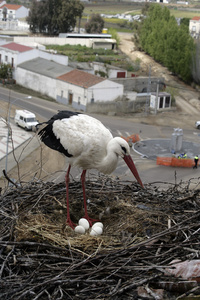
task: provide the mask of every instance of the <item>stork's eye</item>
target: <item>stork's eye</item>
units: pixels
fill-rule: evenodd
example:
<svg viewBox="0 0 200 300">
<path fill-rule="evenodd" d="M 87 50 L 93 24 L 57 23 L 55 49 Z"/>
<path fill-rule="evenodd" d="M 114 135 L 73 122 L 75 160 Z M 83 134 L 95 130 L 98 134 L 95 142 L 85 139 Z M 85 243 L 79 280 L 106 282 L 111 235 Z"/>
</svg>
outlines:
<svg viewBox="0 0 200 300">
<path fill-rule="evenodd" d="M 126 148 L 122 146 L 121 147 L 122 151 L 126 154 Z"/>
</svg>

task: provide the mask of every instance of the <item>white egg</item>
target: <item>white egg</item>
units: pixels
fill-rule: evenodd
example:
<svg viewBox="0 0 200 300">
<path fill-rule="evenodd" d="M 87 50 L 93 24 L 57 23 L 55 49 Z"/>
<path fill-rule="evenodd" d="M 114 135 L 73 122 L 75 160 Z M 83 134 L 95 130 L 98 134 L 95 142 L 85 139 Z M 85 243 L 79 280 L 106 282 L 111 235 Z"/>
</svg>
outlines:
<svg viewBox="0 0 200 300">
<path fill-rule="evenodd" d="M 102 234 L 103 230 L 101 227 L 97 226 L 95 226 L 95 227 L 91 229 L 90 235 L 93 236 L 97 236 Z"/>
<path fill-rule="evenodd" d="M 77 233 L 84 234 L 85 232 L 85 228 L 82 226 L 79 225 L 75 227 L 74 231 Z"/>
<path fill-rule="evenodd" d="M 103 230 L 103 223 L 99 222 L 97 222 L 93 224 L 92 228 L 93 228 L 97 226 L 102 228 Z"/>
<path fill-rule="evenodd" d="M 89 229 L 90 226 L 88 220 L 84 218 L 81 218 L 78 223 L 79 225 L 85 228 L 85 230 Z"/>
</svg>

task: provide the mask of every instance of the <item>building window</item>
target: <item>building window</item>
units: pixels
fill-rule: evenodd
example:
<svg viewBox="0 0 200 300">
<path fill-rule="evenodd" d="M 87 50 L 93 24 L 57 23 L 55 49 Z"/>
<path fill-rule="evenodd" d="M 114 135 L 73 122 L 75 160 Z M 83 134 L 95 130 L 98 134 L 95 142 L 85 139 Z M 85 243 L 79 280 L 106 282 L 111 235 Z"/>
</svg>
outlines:
<svg viewBox="0 0 200 300">
<path fill-rule="evenodd" d="M 196 26 L 192 26 L 192 31 L 195 32 L 196 32 Z"/>
<path fill-rule="evenodd" d="M 63 90 L 61 90 L 61 98 L 63 98 Z"/>
<path fill-rule="evenodd" d="M 80 97 L 78 97 L 78 105 L 80 105 Z"/>
<path fill-rule="evenodd" d="M 170 105 L 170 97 L 168 95 L 165 100 L 165 107 L 169 107 Z"/>
<path fill-rule="evenodd" d="M 159 108 L 163 108 L 163 97 L 160 97 L 159 106 Z"/>
<path fill-rule="evenodd" d="M 6 54 L 5 58 L 5 62 L 8 62 L 8 56 Z"/>
</svg>

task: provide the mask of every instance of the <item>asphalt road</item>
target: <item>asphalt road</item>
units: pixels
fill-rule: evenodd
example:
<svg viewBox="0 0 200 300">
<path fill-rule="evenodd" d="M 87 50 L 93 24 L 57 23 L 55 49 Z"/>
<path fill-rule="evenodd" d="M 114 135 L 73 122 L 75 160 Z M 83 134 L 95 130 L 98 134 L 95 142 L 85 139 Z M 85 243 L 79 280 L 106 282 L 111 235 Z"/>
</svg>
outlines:
<svg viewBox="0 0 200 300">
<path fill-rule="evenodd" d="M 133 158 L 141 178 L 144 184 L 158 182 L 158 186 L 166 186 L 165 182 L 168 183 L 177 183 L 181 181 L 187 181 L 194 177 L 198 178 L 200 174 L 199 169 L 195 170 L 186 168 L 175 168 L 156 165 L 156 161 L 145 158 L 140 154 L 131 149 Z M 93 116 L 100 120 L 105 126 L 109 128 L 114 136 L 128 136 L 132 134 L 139 134 L 141 139 L 141 140 L 152 139 L 170 139 L 173 132 L 173 127 L 167 126 L 156 126 L 134 122 L 134 116 L 130 117 L 122 117 L 92 114 Z M 11 105 L 30 110 L 35 113 L 40 121 L 43 121 L 48 119 L 59 110 L 68 109 L 69 108 L 61 104 L 40 99 L 36 97 L 31 98 L 27 95 L 22 94 L 0 87 L 0 99 L 7 102 L 10 101 Z M 183 135 L 183 139 L 188 141 L 200 143 L 199 131 L 194 128 L 184 129 Z M 129 180 L 133 179 L 126 167 L 123 160 L 120 159 L 119 163 L 114 175 L 120 176 L 124 179 Z M 194 179 L 194 185 L 198 184 L 198 180 Z"/>
</svg>

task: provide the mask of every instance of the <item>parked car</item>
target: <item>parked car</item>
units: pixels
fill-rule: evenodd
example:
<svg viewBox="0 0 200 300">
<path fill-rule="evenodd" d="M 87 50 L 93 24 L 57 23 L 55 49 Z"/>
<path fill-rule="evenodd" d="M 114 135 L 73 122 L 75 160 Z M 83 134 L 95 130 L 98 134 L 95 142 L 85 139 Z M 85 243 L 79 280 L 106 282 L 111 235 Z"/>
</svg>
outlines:
<svg viewBox="0 0 200 300">
<path fill-rule="evenodd" d="M 197 129 L 200 129 L 200 121 L 196 121 L 195 125 Z"/>
<path fill-rule="evenodd" d="M 25 129 L 26 130 L 30 130 L 35 131 L 36 129 L 36 125 L 38 124 L 38 120 L 37 122 L 35 114 L 29 111 L 25 110 L 16 110 L 15 115 L 14 122 L 15 120 L 16 125 L 17 125 Z"/>
</svg>

